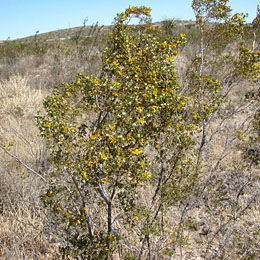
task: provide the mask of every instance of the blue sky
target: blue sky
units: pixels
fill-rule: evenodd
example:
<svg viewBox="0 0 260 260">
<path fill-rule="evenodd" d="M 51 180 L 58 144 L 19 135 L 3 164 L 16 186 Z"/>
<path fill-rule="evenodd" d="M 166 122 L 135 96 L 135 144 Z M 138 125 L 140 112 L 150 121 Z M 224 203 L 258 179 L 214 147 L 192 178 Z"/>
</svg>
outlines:
<svg viewBox="0 0 260 260">
<path fill-rule="evenodd" d="M 88 18 L 87 26 L 97 22 L 101 25 L 109 25 L 112 23 L 116 13 L 124 11 L 126 7 L 144 5 L 152 7 L 152 13 L 153 21 L 160 21 L 166 18 L 184 19 L 187 20 L 191 19 L 194 20 L 194 16 L 191 7 L 192 0 L 105 0 L 31 0 L 0 0 L 0 40 L 5 40 L 9 37 L 13 39 L 34 35 L 38 31 L 42 33 L 60 29 L 70 28 L 82 25 L 85 18 Z M 230 0 L 229 4 L 232 8 L 234 12 L 242 12 L 250 14 L 247 21 L 250 21 L 255 17 L 257 4 L 260 4 L 260 0 Z"/>
</svg>

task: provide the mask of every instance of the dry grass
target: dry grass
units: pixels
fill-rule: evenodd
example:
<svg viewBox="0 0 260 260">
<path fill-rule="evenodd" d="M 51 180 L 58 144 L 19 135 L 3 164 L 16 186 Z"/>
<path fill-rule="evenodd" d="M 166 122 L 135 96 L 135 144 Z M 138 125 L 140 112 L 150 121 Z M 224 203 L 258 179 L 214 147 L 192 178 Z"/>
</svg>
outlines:
<svg viewBox="0 0 260 260">
<path fill-rule="evenodd" d="M 48 234 L 44 233 L 46 227 L 44 211 L 39 201 L 39 195 L 44 185 L 38 177 L 28 172 L 18 163 L 1 150 L 0 153 L 1 162 L 0 167 L 0 203 L 1 207 L 0 218 L 0 259 L 55 259 L 57 249 L 49 241 Z M 30 76 L 25 77 L 13 74 L 9 80 L 2 80 L 0 83 L 0 134 L 1 144 L 5 144 L 9 151 L 14 155 L 18 156 L 24 163 L 38 171 L 43 171 L 46 156 L 44 144 L 39 135 L 34 120 L 34 115 L 37 110 L 42 107 L 42 101 L 45 95 L 42 90 L 30 88 Z"/>
<path fill-rule="evenodd" d="M 20 206 L 12 209 L 11 208 L 6 211 L 3 211 L 0 217 L 1 226 L 0 231 L 0 241 L 1 245 L 0 250 L 0 259 L 15 259 L 19 260 L 26 259 L 60 259 L 58 253 L 57 246 L 55 243 L 51 243 L 49 238 L 44 233 L 44 228 L 43 217 L 40 210 L 37 212 L 32 212 L 31 208 L 23 208 Z"/>
</svg>

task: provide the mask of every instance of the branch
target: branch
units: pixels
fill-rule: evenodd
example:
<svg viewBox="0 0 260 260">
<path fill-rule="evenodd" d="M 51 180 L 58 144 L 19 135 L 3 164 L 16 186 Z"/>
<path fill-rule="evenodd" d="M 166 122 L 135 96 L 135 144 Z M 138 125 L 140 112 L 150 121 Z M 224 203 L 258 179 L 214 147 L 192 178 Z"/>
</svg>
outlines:
<svg viewBox="0 0 260 260">
<path fill-rule="evenodd" d="M 82 207 L 85 207 L 86 205 L 84 197 L 82 193 L 82 191 L 79 186 L 75 178 L 76 177 L 72 177 L 72 179 L 76 187 L 79 192 L 82 202 Z M 91 230 L 90 218 L 89 216 L 85 211 L 84 215 L 85 215 L 88 228 L 89 234 L 91 238 L 93 237 L 92 228 Z"/>
<path fill-rule="evenodd" d="M 0 148 L 7 154 L 11 157 L 13 158 L 24 167 L 28 170 L 42 179 L 42 181 L 46 182 L 47 184 L 47 180 L 40 174 L 34 170 L 26 164 L 20 159 L 15 155 L 13 154 L 9 151 L 1 144 L 0 143 Z"/>
</svg>

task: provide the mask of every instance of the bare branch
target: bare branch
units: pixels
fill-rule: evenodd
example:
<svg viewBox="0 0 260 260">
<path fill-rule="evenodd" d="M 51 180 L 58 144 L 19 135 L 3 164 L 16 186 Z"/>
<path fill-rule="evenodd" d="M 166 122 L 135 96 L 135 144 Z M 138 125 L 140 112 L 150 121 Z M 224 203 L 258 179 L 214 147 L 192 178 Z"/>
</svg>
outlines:
<svg viewBox="0 0 260 260">
<path fill-rule="evenodd" d="M 32 173 L 39 177 L 40 177 L 40 179 L 46 183 L 47 183 L 47 180 L 40 174 L 34 170 L 26 164 L 19 158 L 15 155 L 13 154 L 9 151 L 1 144 L 0 143 L 0 148 L 7 154 L 11 157 L 13 158 L 24 167 Z"/>
</svg>

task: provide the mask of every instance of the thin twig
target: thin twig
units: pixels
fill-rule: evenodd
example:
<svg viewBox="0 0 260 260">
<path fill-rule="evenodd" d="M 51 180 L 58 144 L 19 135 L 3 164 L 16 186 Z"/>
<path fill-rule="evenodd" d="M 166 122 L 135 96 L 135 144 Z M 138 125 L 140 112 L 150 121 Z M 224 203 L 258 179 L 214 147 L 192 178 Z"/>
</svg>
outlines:
<svg viewBox="0 0 260 260">
<path fill-rule="evenodd" d="M 47 180 L 40 174 L 34 170 L 26 164 L 19 158 L 15 155 L 13 154 L 9 151 L 2 145 L 0 143 L 0 148 L 7 154 L 11 157 L 14 158 L 14 159 L 28 170 L 34 174 L 41 178 L 41 180 L 45 182 L 46 184 L 47 182 Z"/>
</svg>

